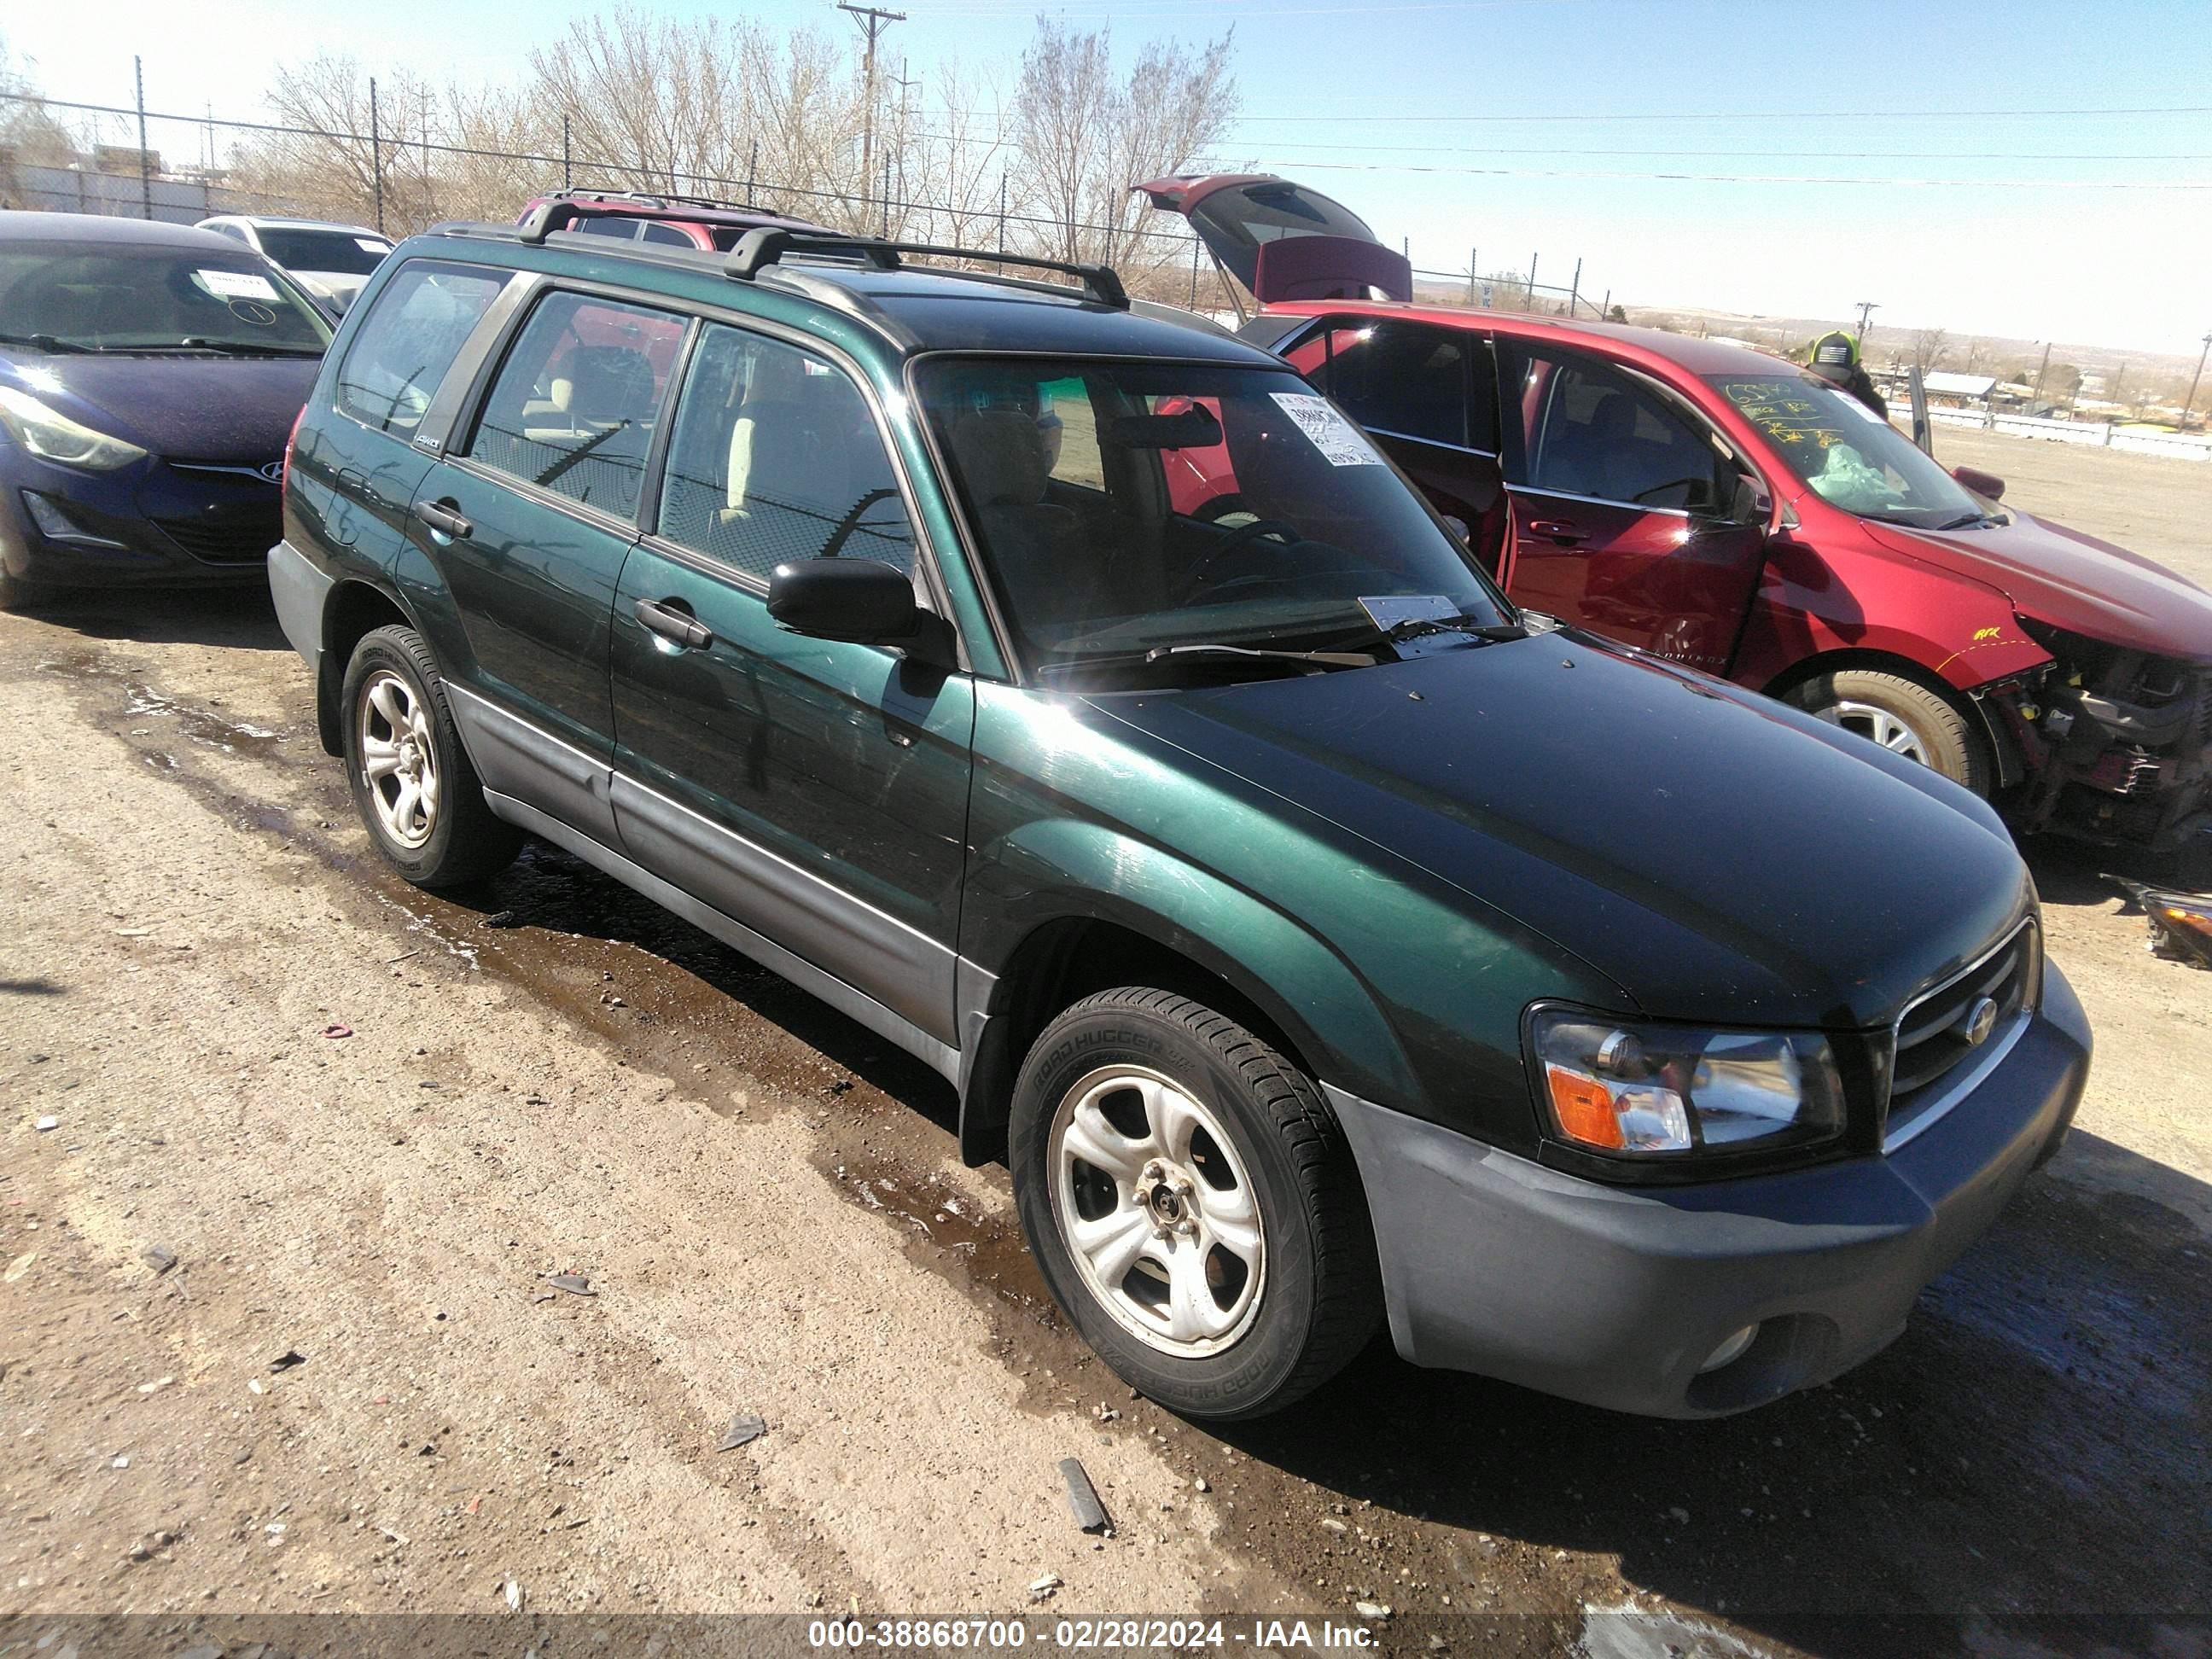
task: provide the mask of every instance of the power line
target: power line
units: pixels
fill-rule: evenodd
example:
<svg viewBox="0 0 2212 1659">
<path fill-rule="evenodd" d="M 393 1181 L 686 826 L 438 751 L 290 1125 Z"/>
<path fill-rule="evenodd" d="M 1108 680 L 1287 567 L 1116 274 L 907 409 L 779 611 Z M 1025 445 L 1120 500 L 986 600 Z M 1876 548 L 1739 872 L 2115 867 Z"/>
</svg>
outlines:
<svg viewBox="0 0 2212 1659">
<path fill-rule="evenodd" d="M 1479 147 L 1484 155 L 1641 157 L 1679 156 L 1707 159 L 1762 159 L 2110 161 L 2191 161 L 2212 160 L 2212 152 L 2090 152 L 2071 153 L 1975 152 L 1896 152 L 1834 150 L 1721 150 L 1659 149 L 1566 148 L 1553 146 L 1501 147 L 1483 144 Z M 1406 146 L 1345 141 L 1333 143 L 1268 140 L 1266 147 L 1271 150 L 1358 151 L 1382 154 L 1459 155 L 1473 147 L 1468 141 L 1452 145 Z"/>
<path fill-rule="evenodd" d="M 1893 110 L 1730 112 L 1611 113 L 1558 113 L 1295 116 L 1238 115 L 1237 121 L 1277 124 L 1480 123 L 1680 122 L 1709 121 L 1862 119 L 2014 118 L 2037 119 L 2212 113 L 2212 106 L 2077 108 L 2074 109 Z"/>
<path fill-rule="evenodd" d="M 1796 185 L 1830 185 L 1911 187 L 2027 188 L 2063 190 L 2189 191 L 2212 190 L 2212 180 L 2094 180 L 1966 179 L 1817 175 L 1777 175 L 1504 167 L 1443 167 L 1408 164 L 1309 161 L 1301 164 L 1302 170 L 1376 172 L 1437 175 Z M 1232 164 L 1223 164 L 1212 170 L 1230 171 Z"/>
</svg>

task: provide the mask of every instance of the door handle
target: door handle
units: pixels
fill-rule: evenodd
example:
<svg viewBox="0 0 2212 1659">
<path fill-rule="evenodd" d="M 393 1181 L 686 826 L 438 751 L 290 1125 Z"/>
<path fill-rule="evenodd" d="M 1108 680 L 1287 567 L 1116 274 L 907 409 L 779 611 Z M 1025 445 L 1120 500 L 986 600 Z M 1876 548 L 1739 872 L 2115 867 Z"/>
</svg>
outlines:
<svg viewBox="0 0 2212 1659">
<path fill-rule="evenodd" d="M 1532 534 L 1560 545 L 1573 545 L 1589 540 L 1589 533 L 1581 531 L 1572 522 L 1552 520 L 1543 520 L 1532 522 L 1529 526 Z"/>
<path fill-rule="evenodd" d="M 714 645 L 715 635 L 676 600 L 658 602 L 641 599 L 634 605 L 634 613 L 640 623 L 653 635 L 681 648 L 704 648 Z"/>
<path fill-rule="evenodd" d="M 473 535 L 473 525 L 451 505 L 442 502 L 428 501 L 416 503 L 413 509 L 416 517 L 435 532 L 455 539 L 466 539 Z"/>
</svg>

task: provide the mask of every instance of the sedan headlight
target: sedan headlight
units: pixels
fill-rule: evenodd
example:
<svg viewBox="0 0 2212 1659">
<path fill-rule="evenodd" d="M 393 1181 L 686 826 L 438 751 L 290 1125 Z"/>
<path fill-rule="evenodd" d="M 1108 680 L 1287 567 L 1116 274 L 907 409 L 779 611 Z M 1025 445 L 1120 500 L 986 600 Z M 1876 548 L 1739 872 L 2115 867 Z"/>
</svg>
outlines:
<svg viewBox="0 0 2212 1659">
<path fill-rule="evenodd" d="M 1540 1010 L 1531 1019 L 1540 1092 L 1559 1138 L 1573 1146 L 1605 1154 L 1644 1158 L 1751 1151 L 1826 1138 L 1840 1133 L 1844 1122 L 1844 1092 L 1834 1053 L 1827 1039 L 1815 1033 L 1736 1032 L 1641 1022 L 1620 1022 L 1572 1010 Z"/>
<path fill-rule="evenodd" d="M 17 444 L 32 454 L 63 465 L 96 471 L 113 471 L 144 457 L 147 452 L 139 447 L 86 426 L 55 410 L 32 395 L 15 388 L 0 386 L 0 425 Z"/>
</svg>

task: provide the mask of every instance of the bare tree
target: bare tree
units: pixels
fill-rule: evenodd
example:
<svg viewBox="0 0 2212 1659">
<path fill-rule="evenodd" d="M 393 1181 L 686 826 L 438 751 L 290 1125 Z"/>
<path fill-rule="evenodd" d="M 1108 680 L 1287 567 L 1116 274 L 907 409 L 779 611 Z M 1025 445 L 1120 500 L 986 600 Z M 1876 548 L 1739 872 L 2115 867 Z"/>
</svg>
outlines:
<svg viewBox="0 0 2212 1659">
<path fill-rule="evenodd" d="M 258 135 L 235 150 L 230 159 L 241 210 L 281 209 L 370 223 L 380 210 L 386 227 L 403 234 L 438 219 L 439 161 L 430 144 L 440 103 L 429 83 L 403 70 L 376 78 L 373 131 L 371 78 L 351 57 L 324 55 L 278 70 L 267 100 L 282 131 Z"/>
<path fill-rule="evenodd" d="M 67 166 L 77 150 L 73 134 L 40 102 L 27 65 L 15 57 L 0 38 L 0 208 L 33 207 L 45 204 L 33 199 L 23 170 L 36 166 Z"/>
<path fill-rule="evenodd" d="M 1911 334 L 1910 346 L 1910 362 L 1924 374 L 1940 367 L 1948 354 L 1947 329 L 1940 327 L 1918 330 Z"/>
<path fill-rule="evenodd" d="M 1030 228 L 1031 246 L 1054 258 L 1111 264 L 1139 278 L 1180 262 L 1188 243 L 1179 234 L 1164 238 L 1155 233 L 1156 209 L 1129 188 L 1133 183 L 1184 169 L 1198 154 L 1221 144 L 1235 116 L 1240 97 L 1230 69 L 1233 31 L 1198 49 L 1158 40 L 1143 46 L 1125 77 L 1114 74 L 1109 30 L 1085 32 L 1042 15 L 1020 65 L 1012 128 L 1022 154 L 1019 202 L 1025 215 L 1046 222 Z"/>
</svg>

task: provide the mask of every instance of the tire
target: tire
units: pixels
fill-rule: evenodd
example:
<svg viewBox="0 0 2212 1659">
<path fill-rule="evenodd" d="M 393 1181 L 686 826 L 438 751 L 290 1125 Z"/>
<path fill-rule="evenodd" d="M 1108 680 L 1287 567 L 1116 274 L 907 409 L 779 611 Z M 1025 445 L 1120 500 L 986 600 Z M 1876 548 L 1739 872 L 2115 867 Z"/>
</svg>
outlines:
<svg viewBox="0 0 2212 1659">
<path fill-rule="evenodd" d="M 1057 1017 L 1037 1038 L 1019 1070 L 1010 1115 L 1010 1163 L 1022 1225 L 1049 1289 L 1085 1338 L 1120 1378 L 1186 1418 L 1227 1422 L 1270 1413 L 1305 1395 L 1344 1367 L 1371 1338 L 1384 1315 L 1381 1280 L 1364 1195 L 1341 1130 L 1313 1082 L 1249 1030 L 1198 1003 L 1164 990 L 1127 987 L 1091 995 Z M 1087 1231 L 1091 1247 L 1079 1253 L 1074 1240 Z"/>
<path fill-rule="evenodd" d="M 1876 671 L 1849 670 L 1819 675 L 1790 693 L 1790 700 L 1805 711 L 1923 763 L 1986 799 L 1991 789 L 1991 765 L 1982 738 L 1971 726 L 1969 714 L 1942 694 L 1905 676 Z"/>
<path fill-rule="evenodd" d="M 340 701 L 344 759 L 356 806 L 380 852 L 410 883 L 426 889 L 450 888 L 483 878 L 509 865 L 522 844 L 520 833 L 493 815 L 459 734 L 434 658 L 418 633 L 396 624 L 372 630 L 357 643 L 344 674 Z M 406 805 L 408 785 L 414 785 L 414 801 Z"/>
<path fill-rule="evenodd" d="M 0 568 L 0 612 L 17 613 L 31 611 L 52 599 L 52 590 L 24 580 Z"/>
</svg>

